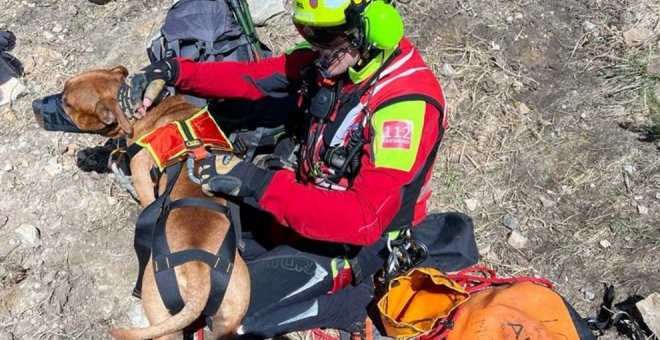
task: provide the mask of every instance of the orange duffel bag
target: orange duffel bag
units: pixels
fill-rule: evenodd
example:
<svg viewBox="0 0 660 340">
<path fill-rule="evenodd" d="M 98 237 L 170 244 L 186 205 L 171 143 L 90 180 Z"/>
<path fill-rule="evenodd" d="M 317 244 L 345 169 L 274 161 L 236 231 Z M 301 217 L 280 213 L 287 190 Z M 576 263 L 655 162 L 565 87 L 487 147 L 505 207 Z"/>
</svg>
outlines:
<svg viewBox="0 0 660 340">
<path fill-rule="evenodd" d="M 434 340 L 438 339 L 459 340 L 541 339 L 572 340 L 596 339 L 586 324 L 565 300 L 552 289 L 552 283 L 547 279 L 532 277 L 498 278 L 493 270 L 482 267 L 471 267 L 455 274 L 445 274 L 433 268 L 414 268 L 407 273 L 392 280 L 385 295 L 377 302 L 386 335 L 400 339 Z"/>
</svg>

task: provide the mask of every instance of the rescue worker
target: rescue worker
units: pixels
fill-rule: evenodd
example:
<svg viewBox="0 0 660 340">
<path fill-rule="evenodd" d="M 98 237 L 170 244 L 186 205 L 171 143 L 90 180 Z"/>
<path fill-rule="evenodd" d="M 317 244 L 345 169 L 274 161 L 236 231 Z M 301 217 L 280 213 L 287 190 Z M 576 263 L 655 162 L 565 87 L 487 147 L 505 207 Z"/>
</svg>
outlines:
<svg viewBox="0 0 660 340">
<path fill-rule="evenodd" d="M 281 159 L 294 159 L 289 166 L 273 170 L 262 168 L 229 154 L 212 156 L 201 162 L 199 169 L 204 192 L 242 201 L 272 216 L 279 226 L 251 225 L 246 251 L 242 254 L 250 269 L 252 283 L 251 304 L 241 332 L 263 337 L 317 327 L 329 327 L 358 332 L 373 294 L 372 275 L 383 266 L 387 257 L 386 233 L 417 226 L 426 216 L 430 196 L 433 165 L 447 122 L 444 96 L 438 81 L 409 40 L 403 37 L 403 21 L 392 3 L 380 0 L 295 0 L 294 25 L 305 41 L 283 55 L 254 62 L 221 62 L 197 63 L 187 59 L 177 58 L 155 63 L 132 77 L 133 91 L 145 94 L 142 112 L 152 104 L 150 93 L 157 93 L 166 85 L 175 87 L 179 92 L 206 98 L 255 100 L 294 94 L 299 96 L 300 115 L 296 117 L 300 131 Z M 256 242 L 265 233 L 269 235 L 274 229 L 289 235 L 284 243 Z"/>
</svg>

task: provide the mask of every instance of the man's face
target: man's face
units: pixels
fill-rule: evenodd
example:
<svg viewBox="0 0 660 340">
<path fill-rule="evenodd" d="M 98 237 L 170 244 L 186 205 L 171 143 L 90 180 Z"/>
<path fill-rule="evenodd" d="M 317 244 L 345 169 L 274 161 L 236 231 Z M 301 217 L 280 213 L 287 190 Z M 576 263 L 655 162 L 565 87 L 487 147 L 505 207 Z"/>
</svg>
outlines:
<svg viewBox="0 0 660 340">
<path fill-rule="evenodd" d="M 341 42 L 333 46 L 318 46 L 312 45 L 314 50 L 316 50 L 327 62 L 326 70 L 329 77 L 334 77 L 343 74 L 348 71 L 348 69 L 356 64 L 359 60 L 359 53 L 357 49 L 351 45 L 347 38 L 342 38 Z"/>
</svg>

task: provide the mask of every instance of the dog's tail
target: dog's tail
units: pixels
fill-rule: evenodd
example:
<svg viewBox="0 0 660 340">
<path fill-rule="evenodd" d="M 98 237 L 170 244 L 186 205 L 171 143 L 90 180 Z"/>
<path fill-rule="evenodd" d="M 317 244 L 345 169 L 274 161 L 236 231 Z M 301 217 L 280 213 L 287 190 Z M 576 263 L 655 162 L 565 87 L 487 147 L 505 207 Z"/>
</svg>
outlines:
<svg viewBox="0 0 660 340">
<path fill-rule="evenodd" d="M 174 333 L 180 331 L 193 322 L 200 316 L 204 309 L 210 294 L 211 285 L 210 278 L 210 268 L 201 262 L 192 262 L 193 265 L 202 267 L 192 273 L 186 273 L 186 276 L 193 275 L 200 279 L 192 280 L 186 280 L 189 284 L 187 291 L 189 292 L 183 309 L 178 313 L 158 324 L 144 328 L 124 329 L 120 328 L 112 329 L 109 332 L 112 337 L 116 339 L 151 339 Z"/>
</svg>

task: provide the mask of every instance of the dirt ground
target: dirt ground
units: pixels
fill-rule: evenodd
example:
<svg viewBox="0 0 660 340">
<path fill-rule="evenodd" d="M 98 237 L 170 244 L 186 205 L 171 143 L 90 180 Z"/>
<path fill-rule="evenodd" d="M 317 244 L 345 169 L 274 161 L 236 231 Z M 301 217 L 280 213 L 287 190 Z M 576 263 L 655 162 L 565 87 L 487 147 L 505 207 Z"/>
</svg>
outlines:
<svg viewBox="0 0 660 340">
<path fill-rule="evenodd" d="M 660 143 L 660 103 L 660 3 L 654 0 L 414 0 L 399 6 L 407 24 L 407 35 L 416 43 L 444 86 L 451 110 L 451 121 L 435 172 L 434 211 L 462 210 L 473 216 L 483 264 L 494 267 L 503 275 L 542 275 L 552 280 L 558 289 L 584 316 L 596 314 L 605 283 L 615 285 L 618 302 L 632 295 L 646 296 L 660 289 Z M 0 339 L 106 339 L 106 330 L 113 325 L 137 325 L 141 323 L 139 302 L 130 296 L 137 265 L 132 248 L 133 225 L 139 208 L 108 174 L 95 172 L 104 165 L 77 162 L 106 141 L 100 137 L 44 132 L 34 122 L 30 102 L 35 98 L 60 91 L 65 80 L 87 69 L 123 64 L 134 72 L 148 63 L 144 49 L 151 34 L 157 30 L 170 1 L 140 0 L 116 0 L 102 6 L 83 0 L 0 0 L 0 28 L 15 31 L 19 42 L 14 54 L 25 63 L 27 93 L 0 115 Z M 285 21 L 259 29 L 263 40 L 279 53 L 296 41 L 293 28 Z M 504 223 L 515 229 L 520 242 L 508 242 L 511 231 Z M 605 336 L 616 339 L 614 331 Z M 28 235 L 37 228 L 39 235 Z"/>
</svg>

